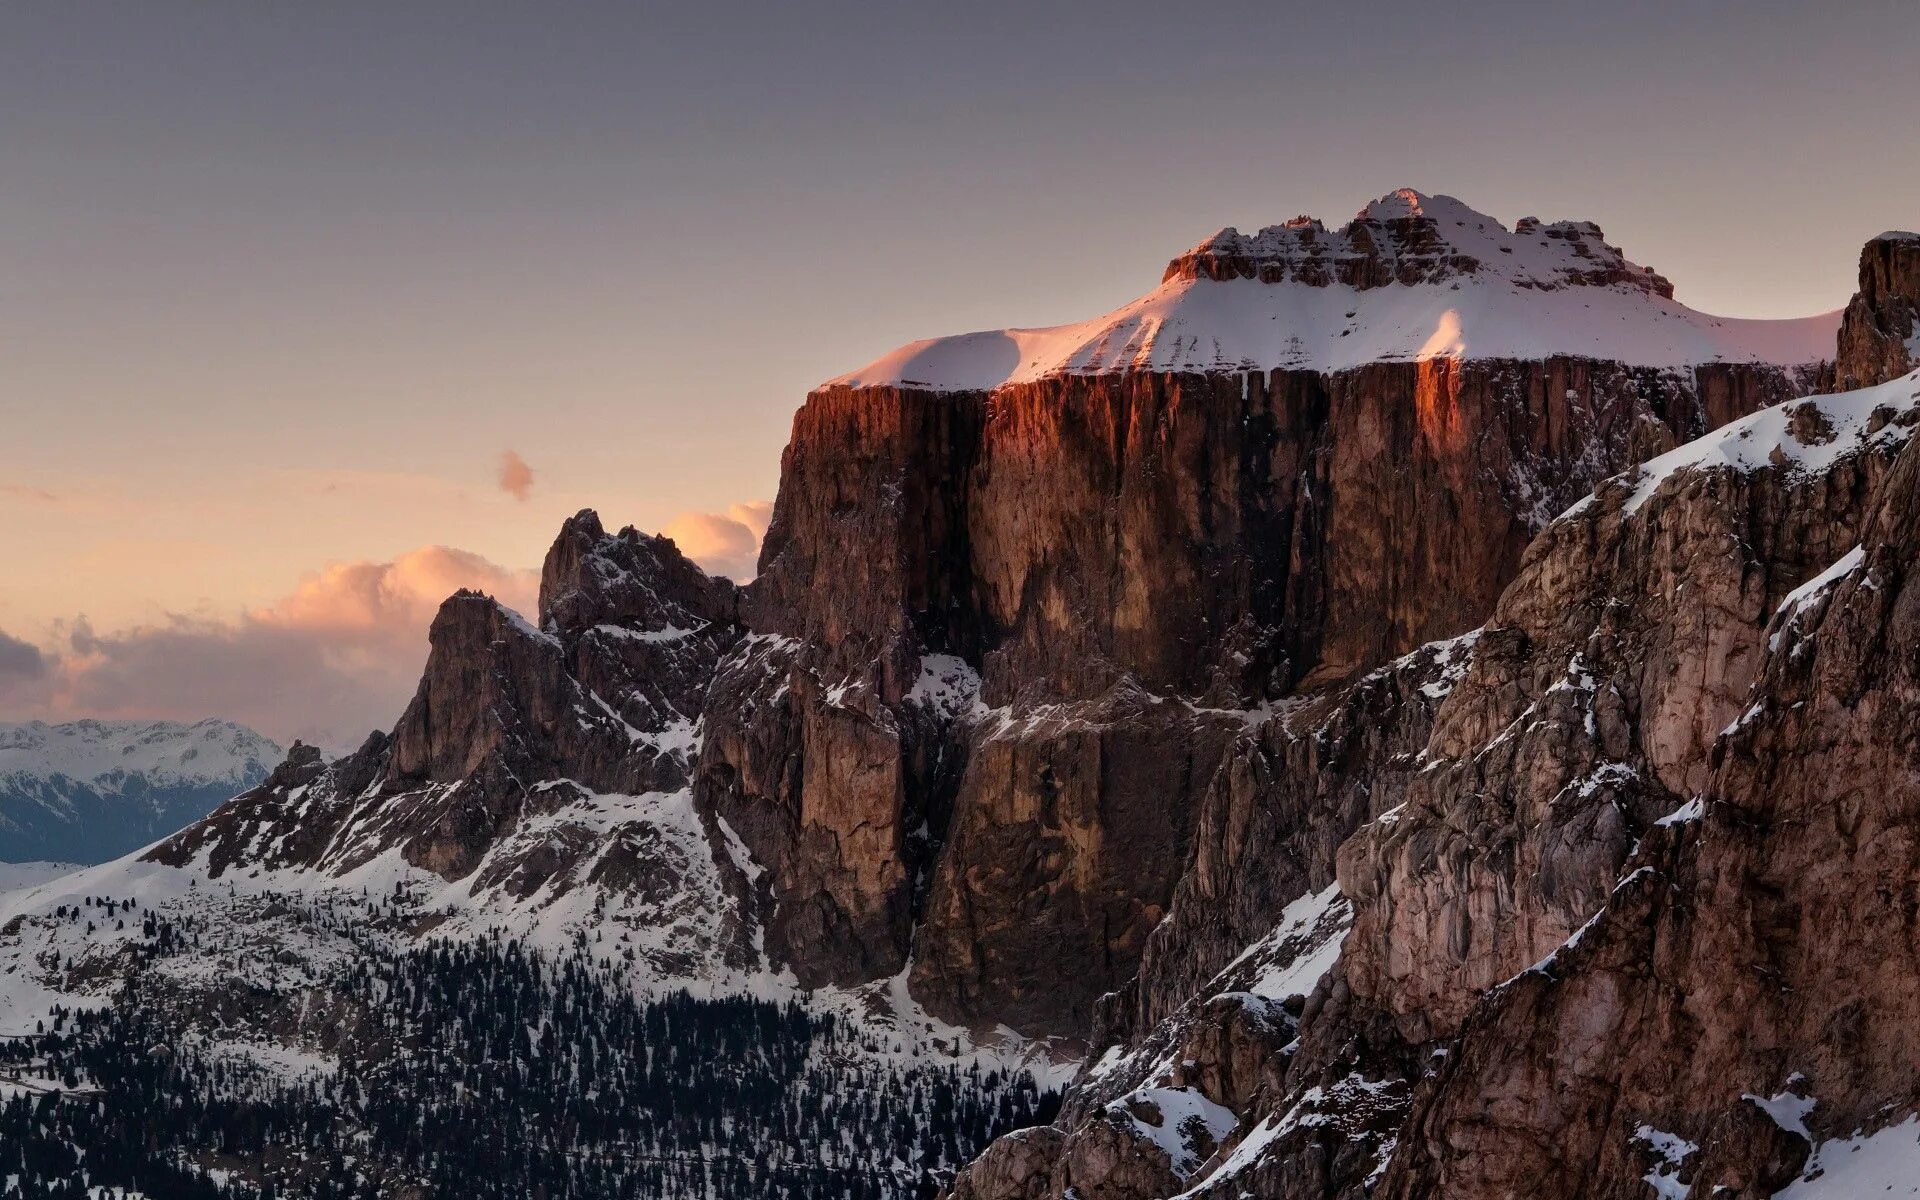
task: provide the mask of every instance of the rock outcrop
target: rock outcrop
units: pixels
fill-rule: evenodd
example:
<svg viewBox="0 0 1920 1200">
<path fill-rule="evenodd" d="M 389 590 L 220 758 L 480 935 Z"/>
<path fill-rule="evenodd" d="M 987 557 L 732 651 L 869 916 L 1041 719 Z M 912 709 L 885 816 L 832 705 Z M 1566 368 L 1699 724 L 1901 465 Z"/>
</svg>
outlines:
<svg viewBox="0 0 1920 1200">
<path fill-rule="evenodd" d="M 1439 283 L 1484 272 L 1507 272 L 1513 268 L 1500 258 L 1513 256 L 1520 247 L 1549 250 L 1515 276 L 1525 287 L 1545 289 L 1573 286 L 1625 286 L 1671 300 L 1673 285 L 1650 269 L 1634 265 L 1607 242 L 1598 226 L 1585 220 L 1547 223 L 1524 217 L 1511 230 L 1449 197 L 1428 197 L 1404 188 L 1366 206 L 1354 221 L 1331 233 L 1320 221 L 1305 215 L 1247 236 L 1227 227 L 1169 263 L 1162 281 L 1203 278 L 1221 282 L 1243 277 L 1269 284 L 1291 282 L 1318 287 L 1338 284 L 1357 290 L 1389 286 Z"/>
<path fill-rule="evenodd" d="M 1859 288 L 1843 315 L 1834 367 L 1835 386 L 1842 390 L 1876 385 L 1899 377 L 1920 366 L 1920 233 L 1888 232 L 1867 243 L 1860 258 Z"/>
<path fill-rule="evenodd" d="M 739 638 L 737 588 L 703 574 L 667 540 L 626 529 L 610 536 L 590 510 L 568 520 L 548 557 L 541 585 L 543 628 L 478 592 L 459 591 L 442 605 L 430 632 L 431 651 L 418 690 L 391 734 L 375 733 L 354 753 L 328 764 L 313 747 L 297 746 L 266 782 L 148 852 L 149 860 L 175 866 L 199 864 L 215 881 L 230 871 L 299 869 L 346 876 L 395 849 L 405 862 L 480 894 L 497 890 L 521 900 L 543 893 L 548 899 L 589 884 L 648 910 L 675 891 L 674 881 L 712 874 L 711 865 L 689 862 L 682 838 L 663 836 L 657 802 L 631 799 L 685 791 L 698 743 L 696 728 L 717 663 Z M 727 961 L 743 958 L 745 929 L 731 916 L 735 928 L 706 951 Z M 721 830 L 707 821 L 701 855 L 731 866 Z"/>
</svg>

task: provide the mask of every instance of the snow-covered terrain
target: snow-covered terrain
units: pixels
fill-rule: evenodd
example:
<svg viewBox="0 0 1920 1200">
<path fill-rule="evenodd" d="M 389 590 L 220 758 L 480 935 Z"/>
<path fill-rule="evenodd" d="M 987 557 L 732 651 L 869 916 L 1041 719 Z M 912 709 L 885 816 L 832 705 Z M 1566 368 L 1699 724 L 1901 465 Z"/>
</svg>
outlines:
<svg viewBox="0 0 1920 1200">
<path fill-rule="evenodd" d="M 253 866 L 215 875 L 201 859 L 176 868 L 133 855 L 93 867 L 43 872 L 0 900 L 0 1037 L 31 1032 L 56 1005 L 83 1010 L 108 1005 L 127 990 L 130 966 L 148 952 L 153 935 L 142 922 L 151 913 L 195 930 L 194 951 L 163 957 L 147 968 L 144 986 L 215 1003 L 234 988 L 291 989 L 354 967 L 366 955 L 404 952 L 408 947 L 508 939 L 555 962 L 580 953 L 610 967 L 638 997 L 687 990 L 698 996 L 796 1000 L 885 1035 L 901 1059 L 943 1058 L 1030 1073 L 1043 1082 L 1061 1083 L 1076 1061 L 1003 1030 L 976 1034 L 931 1018 L 905 991 L 904 976 L 855 989 L 801 990 L 789 971 L 729 956 L 728 945 L 750 917 L 730 894 L 686 792 L 621 797 L 593 794 L 563 783 L 540 789 L 555 796 L 553 809 L 529 816 L 468 875 L 452 882 L 412 865 L 392 846 L 343 871 Z M 300 1074 L 327 1068 L 327 1057 L 305 1044 L 315 1030 L 249 1030 L 244 1021 L 221 1030 L 232 1052 Z M 568 868 L 524 887 L 527 855 L 544 865 L 557 848 L 583 850 Z M 372 898 L 381 906 L 382 920 L 356 920 L 351 937 L 314 915 L 353 910 Z M 722 849 L 748 874 L 756 869 L 723 827 Z M 115 916 L 94 914 L 111 900 Z"/>
<path fill-rule="evenodd" d="M 255 781 L 284 753 L 277 744 L 241 724 L 210 718 L 190 725 L 172 721 L 106 721 L 89 719 L 56 725 L 38 721 L 16 724 L 0 723 L 0 779 L 21 775 L 45 778 L 60 775 L 105 789 L 136 775 L 150 787 L 225 784 L 236 779 Z"/>
<path fill-rule="evenodd" d="M 53 862 L 0 862 L 0 897 L 25 890 L 81 869 L 77 864 Z"/>
<path fill-rule="evenodd" d="M 1765 408 L 1690 442 L 1607 481 L 1567 510 L 1563 518 L 1579 516 L 1607 495 L 1628 487 L 1621 514 L 1628 517 L 1659 491 L 1691 473 L 1721 469 L 1742 473 L 1768 468 L 1787 469 L 1807 477 L 1818 476 L 1843 459 L 1876 447 L 1897 446 L 1911 436 L 1916 410 L 1920 408 L 1920 370 L 1874 387 L 1811 397 Z"/>
<path fill-rule="evenodd" d="M 1920 1197 L 1920 1115 L 1872 1133 L 1828 1140 L 1817 1146 L 1800 1178 L 1776 1195 L 1776 1200 L 1861 1200 L 1866 1197 L 1887 1198 Z"/>
<path fill-rule="evenodd" d="M 211 810 L 221 801 L 257 783 L 282 756 L 281 747 L 250 729 L 228 721 L 208 719 L 190 725 L 171 721 L 79 721 L 55 725 L 37 721 L 20 724 L 0 724 L 0 862 L 44 861 L 101 862 L 169 834 Z"/>
<path fill-rule="evenodd" d="M 1452 198 L 1400 191 L 1367 206 L 1360 220 L 1378 222 L 1419 214 L 1435 222 L 1450 257 L 1473 259 L 1477 269 L 1447 272 L 1433 281 L 1357 288 L 1344 284 L 1173 276 L 1142 298 L 1090 321 L 1045 328 L 991 330 L 913 342 L 825 385 L 854 387 L 901 386 L 940 391 L 984 390 L 1056 376 L 1122 371 L 1344 370 L 1370 363 L 1444 358 L 1537 360 L 1561 354 L 1674 370 L 1715 362 L 1809 364 L 1832 357 L 1839 312 L 1780 321 L 1725 318 L 1701 313 L 1635 282 L 1589 283 L 1580 273 L 1596 266 L 1597 231 L 1586 225 L 1546 226 L 1524 221 L 1514 230 Z M 1272 227 L 1250 237 L 1225 229 L 1191 253 L 1225 246 L 1262 259 L 1338 259 L 1345 232 L 1328 233 L 1316 223 Z"/>
</svg>

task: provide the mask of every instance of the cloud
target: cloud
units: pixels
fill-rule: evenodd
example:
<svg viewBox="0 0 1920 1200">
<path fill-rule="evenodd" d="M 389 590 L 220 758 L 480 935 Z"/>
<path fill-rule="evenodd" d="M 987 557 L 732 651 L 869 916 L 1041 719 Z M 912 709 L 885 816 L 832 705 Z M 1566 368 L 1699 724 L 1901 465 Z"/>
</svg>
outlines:
<svg viewBox="0 0 1920 1200">
<path fill-rule="evenodd" d="M 681 551 L 711 574 L 723 575 L 738 581 L 750 580 L 756 573 L 759 547 L 770 521 L 773 507 L 767 500 L 732 504 L 725 513 L 688 512 L 676 517 L 661 531 L 673 540 Z"/>
<path fill-rule="evenodd" d="M 41 488 L 11 483 L 0 483 L 0 497 L 45 504 L 57 504 L 60 498 L 53 493 Z"/>
<path fill-rule="evenodd" d="M 40 682 L 46 677 L 48 669 L 45 657 L 36 646 L 0 631 L 0 695 L 10 694 Z"/>
<path fill-rule="evenodd" d="M 534 472 L 518 453 L 510 449 L 502 452 L 499 458 L 498 477 L 498 486 L 519 501 L 525 502 L 528 498 L 534 482 Z"/>
<path fill-rule="evenodd" d="M 31 691 L 6 707 L 30 703 L 32 715 L 62 720 L 81 716 L 195 719 L 214 715 L 241 721 L 285 742 L 295 737 L 335 748 L 355 746 L 372 728 L 390 728 L 414 690 L 427 652 L 427 629 L 441 601 L 459 587 L 480 588 L 521 612 L 533 611 L 539 573 L 502 567 L 470 552 L 427 545 L 388 561 L 333 564 L 306 578 L 280 602 L 230 618 L 174 615 L 155 623 L 102 634 L 82 616 L 64 624 L 37 698 Z"/>
</svg>

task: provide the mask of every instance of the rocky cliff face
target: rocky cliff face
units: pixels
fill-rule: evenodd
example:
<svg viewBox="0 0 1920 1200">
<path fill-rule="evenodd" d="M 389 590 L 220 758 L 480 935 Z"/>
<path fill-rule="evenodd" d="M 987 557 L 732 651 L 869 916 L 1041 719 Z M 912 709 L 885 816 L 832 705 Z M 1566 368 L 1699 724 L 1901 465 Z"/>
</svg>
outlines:
<svg viewBox="0 0 1920 1200">
<path fill-rule="evenodd" d="M 1845 389 L 1872 386 L 1901 376 L 1920 365 L 1920 233 L 1888 232 L 1867 243 L 1861 254 L 1859 289 L 1843 314 L 1834 369 L 1837 387 Z"/>
<path fill-rule="evenodd" d="M 1170 899 L 1200 797 L 1236 720 L 1208 710 L 1244 711 L 1318 682 L 1349 677 L 1428 640 L 1477 625 L 1539 524 L 1613 470 L 1665 450 L 1728 416 L 1787 392 L 1784 377 L 1712 367 L 1693 377 L 1556 358 L 1542 363 L 1388 363 L 1344 373 L 1066 377 L 975 397 L 879 388 L 822 391 L 800 415 L 750 612 L 757 640 L 721 673 L 700 767 L 703 790 L 773 873 L 772 947 L 818 981 L 867 979 L 913 965 L 916 990 L 945 1015 L 1064 1033 L 1083 1029 L 1094 999 L 1128 980 Z M 951 713 L 915 702 L 951 657 L 964 666 L 966 700 Z"/>
<path fill-rule="evenodd" d="M 1686 1088 L 1662 1081 L 1668 1106 L 1645 1128 L 1610 1109 L 1616 1079 L 1603 1064 L 1639 1030 L 1613 1032 L 1612 978 L 1565 1000 L 1545 1029 L 1514 1007 L 1560 972 L 1531 966 L 1590 943 L 1595 913 L 1622 905 L 1638 863 L 1688 824 L 1692 797 L 1714 785 L 1723 730 L 1754 719 L 1753 694 L 1782 650 L 1777 610 L 1795 611 L 1827 568 L 1886 518 L 1894 464 L 1920 415 L 1920 378 L 1877 389 L 1785 405 L 1757 414 L 1611 481 L 1540 533 L 1477 635 L 1428 650 L 1451 661 L 1430 678 L 1409 664 L 1305 697 L 1233 748 L 1210 792 L 1171 916 L 1155 932 L 1138 978 L 1108 1004 L 1095 1044 L 1109 1046 L 1078 1083 L 1057 1131 L 996 1147 L 956 1183 L 956 1196 L 1203 1196 L 1644 1195 L 1650 1177 L 1692 1182 L 1659 1156 L 1686 1146 L 1665 1140 L 1686 1101 Z M 1717 1130 L 1716 1180 L 1736 1189 L 1789 1180 L 1807 1157 L 1751 1120 L 1769 1107 L 1746 1105 Z M 1155 1122 L 1128 1116 L 1169 1087 L 1231 1113 L 1230 1132 L 1174 1154 Z M 1692 1027 L 1671 1023 L 1643 1069 L 1658 1075 L 1660 1056 L 1682 1056 Z M 1584 1183 L 1613 1135 L 1615 1191 Z M 1499 1076 L 1456 1074 L 1464 1047 L 1496 1066 Z M 1562 1159 L 1557 1141 L 1585 1121 L 1602 1129 Z M 1578 1101 L 1546 1101 L 1563 1082 L 1568 1071 L 1588 1085 Z M 1787 1096 L 1784 1070 L 1748 1089 L 1763 1097 Z M 1663 946 L 1639 968 L 1657 979 L 1670 951 Z M 1553 1172 L 1534 1166 L 1544 1145 L 1555 1146 Z M 1582 1027 L 1590 1020 L 1610 1031 L 1599 1047 Z M 1728 1004 L 1726 1038 L 1743 1036 Z M 1366 714 L 1358 728 L 1326 713 Z"/>
<path fill-rule="evenodd" d="M 1909 444 L 1864 508 L 1858 544 L 1778 607 L 1747 709 L 1718 742 L 1699 795 L 1643 846 L 1581 937 L 1497 993 L 1472 1016 L 1454 1053 L 1418 1098 L 1386 1195 L 1508 1195 L 1518 1183 L 1597 1196 L 1642 1196 L 1649 1176 L 1711 1195 L 1770 1196 L 1802 1172 L 1844 1171 L 1847 1153 L 1877 1130 L 1900 1126 L 1914 1109 L 1912 947 L 1915 704 L 1915 506 L 1920 504 L 1920 448 Z M 1913 1175 L 1912 1135 L 1881 1140 L 1906 1155 L 1838 1194 L 1864 1194 Z M 1920 392 L 1920 375 L 1892 386 Z"/>
</svg>

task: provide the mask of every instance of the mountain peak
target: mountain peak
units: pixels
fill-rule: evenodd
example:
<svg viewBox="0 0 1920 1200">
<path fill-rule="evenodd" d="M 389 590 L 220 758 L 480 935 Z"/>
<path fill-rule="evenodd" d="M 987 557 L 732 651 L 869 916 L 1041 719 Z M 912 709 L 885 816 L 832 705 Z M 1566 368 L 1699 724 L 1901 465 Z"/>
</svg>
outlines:
<svg viewBox="0 0 1920 1200">
<path fill-rule="evenodd" d="M 1650 268 L 1633 263 L 1591 221 L 1520 218 L 1511 227 L 1455 198 L 1402 188 L 1369 202 L 1353 220 L 1336 229 L 1305 215 L 1249 233 L 1224 227 L 1169 262 L 1158 288 L 1110 313 L 1074 324 L 970 333 L 912 343 L 827 383 L 828 387 L 897 387 L 936 392 L 985 391 L 1059 375 L 1104 375 L 1134 372 L 1231 373 L 1284 369 L 1336 372 L 1379 363 L 1435 358 L 1536 360 L 1561 356 L 1663 370 L 1688 370 L 1709 363 L 1756 363 L 1796 369 L 1832 357 L 1838 313 L 1788 320 L 1733 319 L 1699 313 L 1676 301 L 1671 283 Z"/>
<path fill-rule="evenodd" d="M 1455 198 L 1402 187 L 1366 204 L 1349 224 L 1331 232 L 1320 220 L 1302 215 L 1247 235 L 1229 226 L 1168 263 L 1162 282 L 1204 278 L 1218 282 L 1239 278 L 1322 287 L 1341 284 L 1360 290 L 1391 286 L 1447 283 L 1471 275 L 1525 289 L 1552 290 L 1577 286 L 1618 286 L 1671 300 L 1673 285 L 1650 269 L 1629 262 L 1592 221 L 1543 222 L 1535 217 L 1522 218 L 1511 228 Z"/>
<path fill-rule="evenodd" d="M 1431 215 L 1438 217 L 1440 213 L 1428 214 L 1427 209 L 1430 204 L 1448 213 L 1456 209 L 1476 217 L 1485 218 L 1451 196 L 1430 196 L 1415 189 L 1402 187 L 1388 193 L 1364 206 L 1355 217 L 1359 220 L 1382 221 L 1408 219 Z"/>
</svg>

